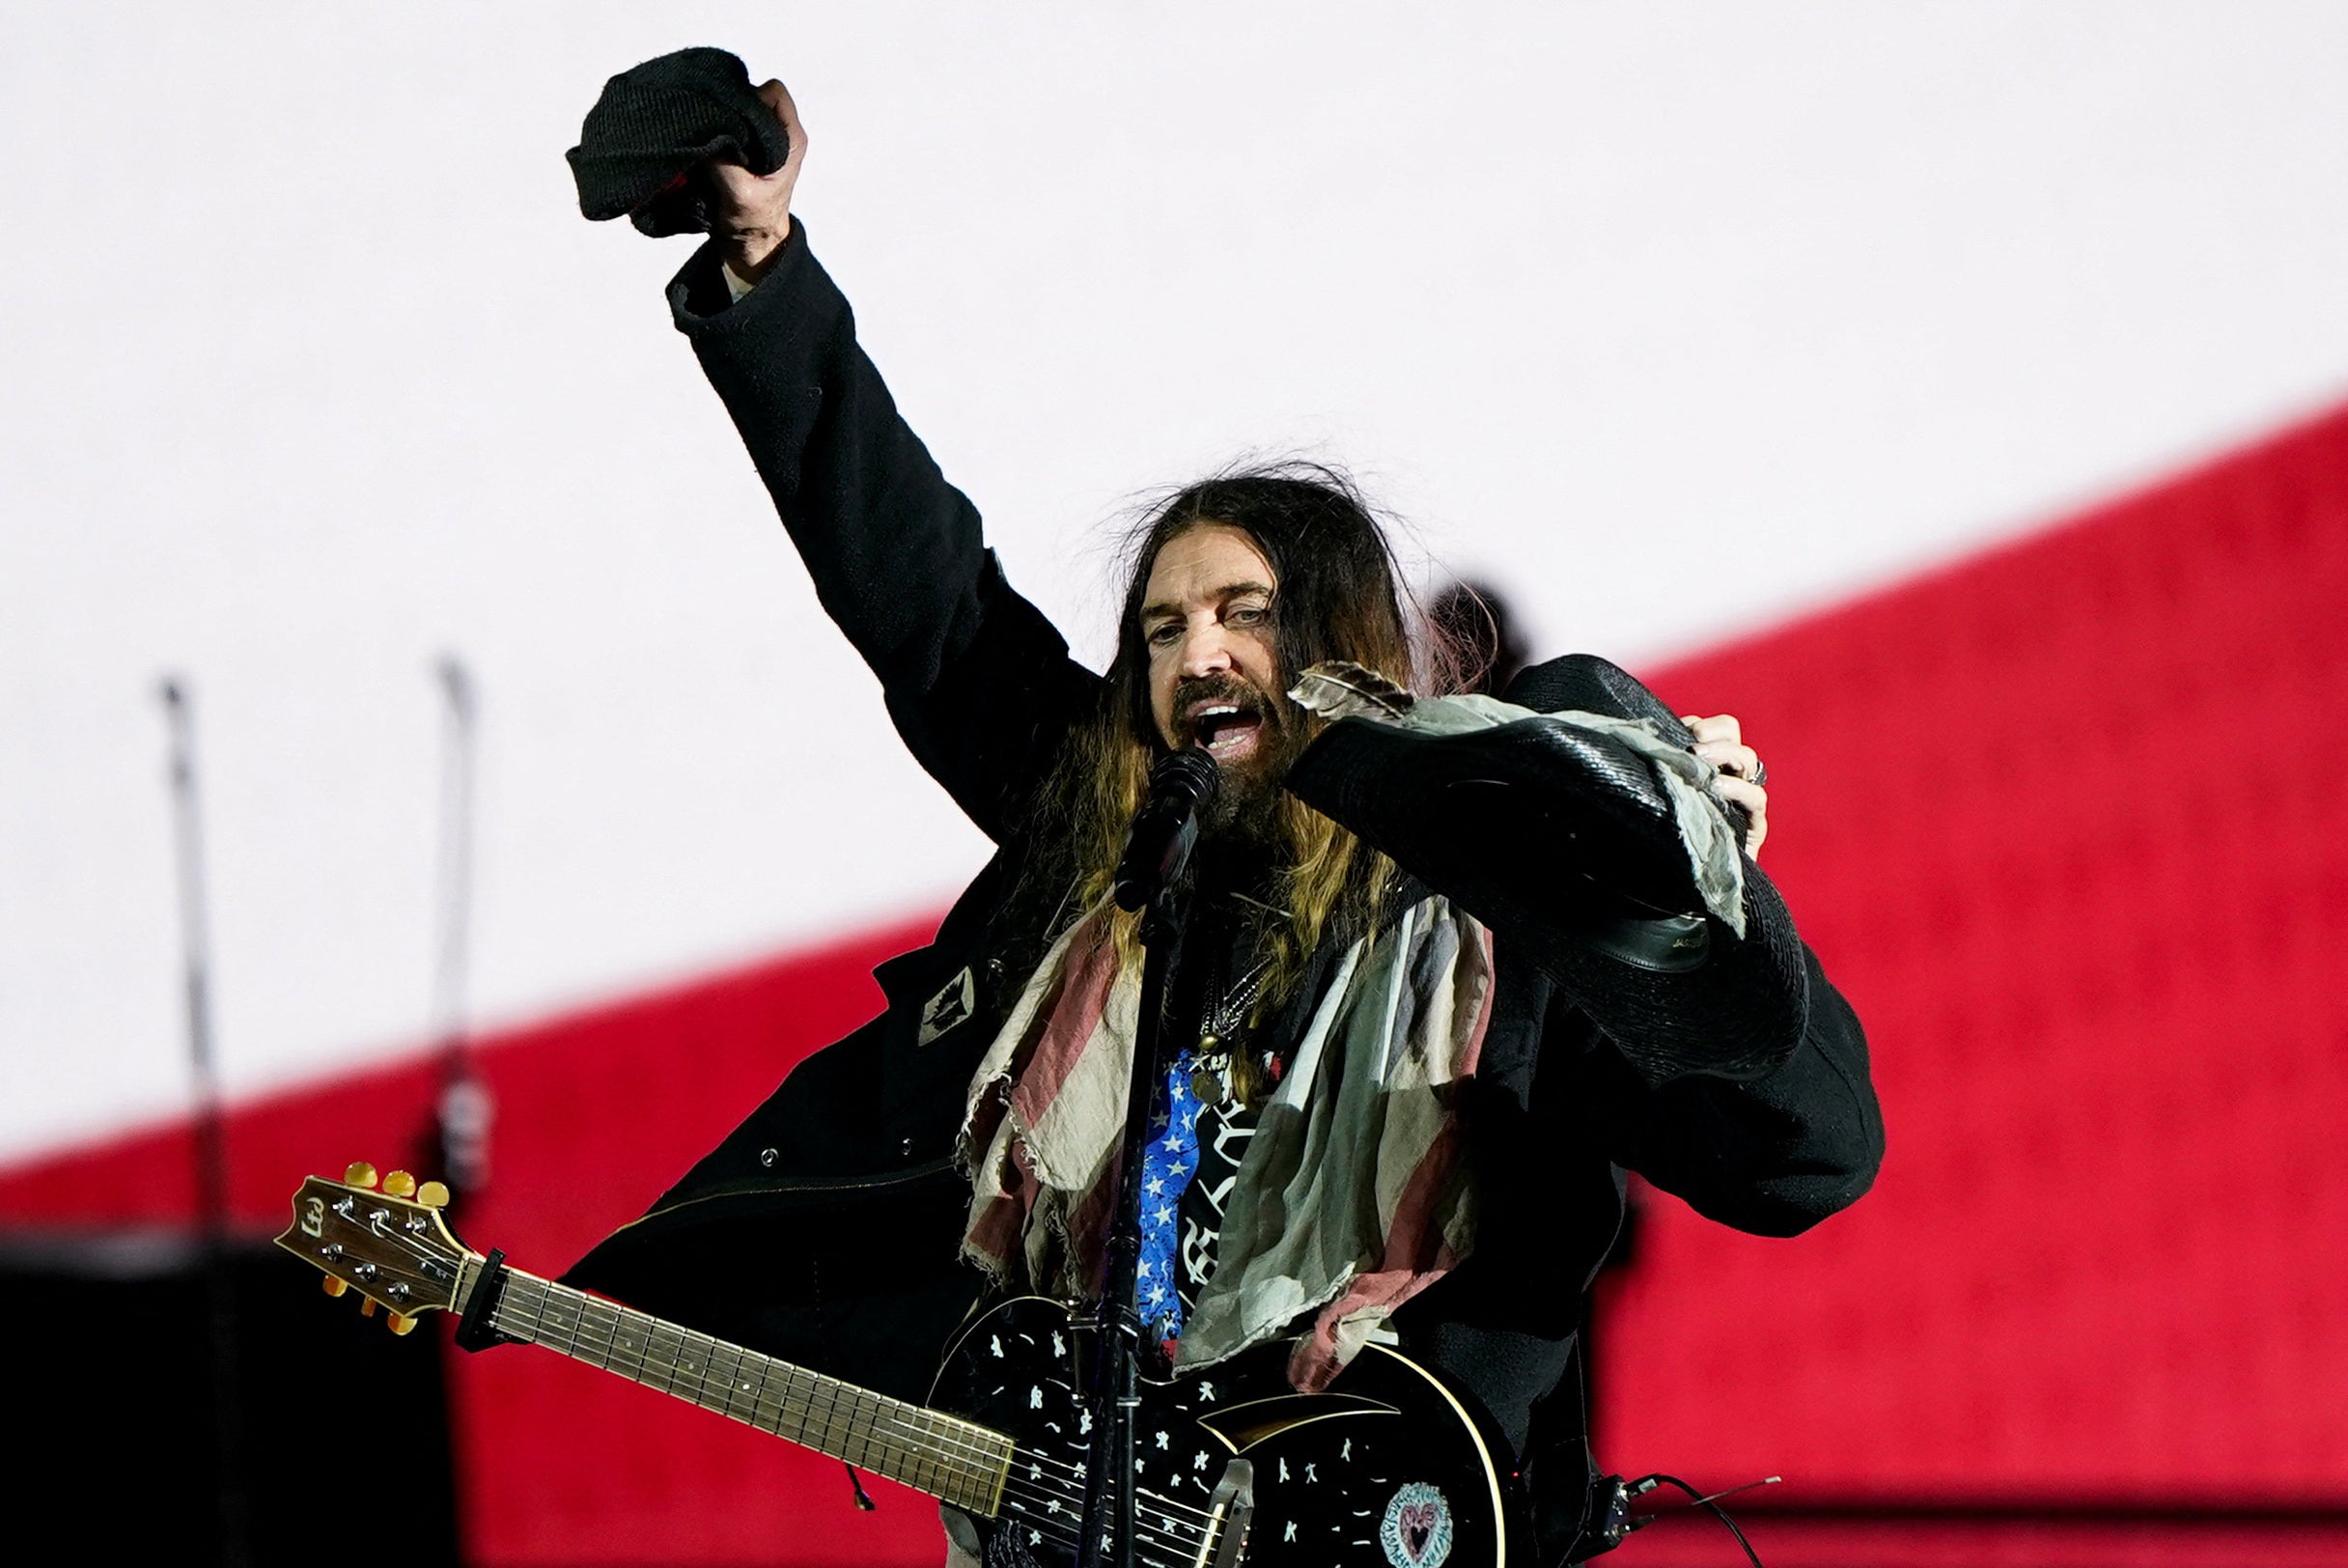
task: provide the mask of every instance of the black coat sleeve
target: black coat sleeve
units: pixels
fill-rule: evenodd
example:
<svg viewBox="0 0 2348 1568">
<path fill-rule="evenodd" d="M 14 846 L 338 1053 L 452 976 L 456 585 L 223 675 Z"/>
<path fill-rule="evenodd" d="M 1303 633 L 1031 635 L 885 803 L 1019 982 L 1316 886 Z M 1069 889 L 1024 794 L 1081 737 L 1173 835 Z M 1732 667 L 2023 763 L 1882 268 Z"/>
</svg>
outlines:
<svg viewBox="0 0 2348 1568">
<path fill-rule="evenodd" d="M 1098 698 L 1099 678 L 1070 658 L 1065 642 L 1038 609 L 1012 590 L 983 540 L 977 510 L 946 479 L 899 413 L 878 372 L 856 342 L 853 311 L 795 226 L 783 255 L 764 280 L 739 302 L 730 301 L 714 245 L 703 246 L 669 287 L 671 311 L 734 421 L 812 577 L 821 602 L 881 682 L 891 717 L 911 752 L 982 829 L 1000 842 L 1019 807 L 1020 792 L 1042 773 L 1073 719 Z"/>
<path fill-rule="evenodd" d="M 1805 945 L 1802 949 L 1808 993 L 1807 1018 L 1801 1040 L 1782 1061 L 1762 1076 L 1734 1079 L 1695 1071 L 1663 1078 L 1635 1067 L 1602 1035 L 1585 1053 L 1575 1099 L 1585 1135 L 1614 1161 L 1715 1220 L 1756 1235 L 1795 1235 L 1857 1200 L 1871 1185 L 1884 1155 L 1884 1124 L 1870 1078 L 1866 1042 L 1857 1018 Z M 1558 1020 L 1551 1032 L 1570 1031 L 1572 1024 Z"/>
</svg>

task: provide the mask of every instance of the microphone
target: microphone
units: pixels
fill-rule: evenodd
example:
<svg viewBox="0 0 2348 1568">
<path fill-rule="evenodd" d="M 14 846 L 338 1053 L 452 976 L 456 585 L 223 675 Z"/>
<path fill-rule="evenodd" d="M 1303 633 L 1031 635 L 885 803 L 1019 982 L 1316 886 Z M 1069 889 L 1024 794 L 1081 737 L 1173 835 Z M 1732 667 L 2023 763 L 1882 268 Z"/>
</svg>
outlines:
<svg viewBox="0 0 2348 1568">
<path fill-rule="evenodd" d="M 1219 783 L 1219 769 L 1208 752 L 1194 747 L 1169 754 L 1153 768 L 1144 803 L 1136 814 L 1114 877 L 1113 897 L 1119 908 L 1131 911 L 1138 910 L 1182 872 L 1197 838 L 1197 812 L 1212 798 Z"/>
</svg>

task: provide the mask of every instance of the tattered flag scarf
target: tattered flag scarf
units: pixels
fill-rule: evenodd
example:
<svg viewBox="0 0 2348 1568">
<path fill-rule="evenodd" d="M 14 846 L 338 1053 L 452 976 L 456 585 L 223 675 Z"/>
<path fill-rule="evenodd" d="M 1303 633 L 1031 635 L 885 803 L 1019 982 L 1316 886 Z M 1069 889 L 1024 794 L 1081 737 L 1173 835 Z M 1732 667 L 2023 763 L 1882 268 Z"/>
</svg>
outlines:
<svg viewBox="0 0 2348 1568">
<path fill-rule="evenodd" d="M 1299 1388 L 1322 1387 L 1400 1305 L 1461 1262 L 1472 1247 L 1475 1199 L 1460 1156 L 1456 1103 L 1460 1081 L 1473 1075 L 1491 1010 L 1493 976 L 1490 933 L 1440 896 L 1427 896 L 1349 947 L 1336 965 L 1275 1092 L 1263 1108 L 1225 1213 L 1216 1264 L 1180 1336 L 1175 1369 L 1206 1367 L 1312 1319 L 1289 1367 Z M 964 1253 L 985 1269 L 1033 1288 L 1077 1298 L 1099 1290 L 1138 1017 L 1141 963 L 1119 958 L 1106 904 L 1085 915 L 1055 943 L 1026 986 L 973 1078 L 959 1148 L 974 1188 Z"/>
</svg>

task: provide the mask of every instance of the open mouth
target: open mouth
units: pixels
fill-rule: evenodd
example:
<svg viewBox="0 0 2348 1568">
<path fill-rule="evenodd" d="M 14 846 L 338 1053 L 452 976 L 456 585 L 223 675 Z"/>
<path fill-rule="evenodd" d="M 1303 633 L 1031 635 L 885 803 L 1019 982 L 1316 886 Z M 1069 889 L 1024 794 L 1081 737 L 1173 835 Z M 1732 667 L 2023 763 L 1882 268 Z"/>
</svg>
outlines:
<svg viewBox="0 0 2348 1568">
<path fill-rule="evenodd" d="M 1219 764 L 1226 764 L 1252 756 L 1258 748 L 1264 724 L 1263 715 L 1245 704 L 1220 698 L 1195 702 L 1184 714 L 1191 737 Z"/>
</svg>

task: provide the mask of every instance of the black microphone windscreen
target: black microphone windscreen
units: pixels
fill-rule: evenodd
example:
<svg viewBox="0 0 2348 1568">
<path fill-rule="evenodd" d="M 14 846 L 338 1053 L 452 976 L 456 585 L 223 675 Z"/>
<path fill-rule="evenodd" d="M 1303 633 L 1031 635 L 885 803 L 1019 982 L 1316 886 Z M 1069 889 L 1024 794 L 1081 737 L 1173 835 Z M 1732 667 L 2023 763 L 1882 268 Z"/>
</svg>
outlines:
<svg viewBox="0 0 2348 1568">
<path fill-rule="evenodd" d="M 1152 771 L 1149 794 L 1153 797 L 1177 796 L 1194 808 L 1213 798 L 1219 782 L 1219 768 L 1204 749 L 1193 747 L 1172 753 L 1159 762 Z"/>
</svg>

